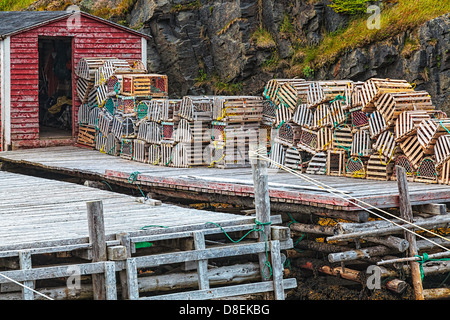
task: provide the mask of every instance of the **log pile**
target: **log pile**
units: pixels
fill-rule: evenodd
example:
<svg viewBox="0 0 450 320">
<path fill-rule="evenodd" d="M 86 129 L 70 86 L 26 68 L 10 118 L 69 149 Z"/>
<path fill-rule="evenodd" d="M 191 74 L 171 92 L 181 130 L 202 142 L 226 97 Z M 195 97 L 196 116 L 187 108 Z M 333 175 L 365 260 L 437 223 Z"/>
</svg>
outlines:
<svg viewBox="0 0 450 320">
<path fill-rule="evenodd" d="M 300 161 L 294 169 L 309 173 L 347 176 L 357 178 L 384 180 L 395 180 L 394 165 L 405 167 L 410 181 L 448 184 L 449 179 L 448 175 L 450 156 L 450 120 L 443 111 L 436 110 L 429 94 L 425 91 L 414 90 L 413 86 L 404 80 L 372 78 L 364 82 L 342 81 L 308 81 L 300 79 L 291 79 L 272 80 L 267 83 L 263 95 L 275 109 L 272 124 L 272 128 L 275 132 L 271 146 L 275 152 L 270 159 L 282 163 L 288 159 L 286 150 L 295 148 L 300 150 Z M 291 159 L 287 163 L 293 168 Z"/>
</svg>

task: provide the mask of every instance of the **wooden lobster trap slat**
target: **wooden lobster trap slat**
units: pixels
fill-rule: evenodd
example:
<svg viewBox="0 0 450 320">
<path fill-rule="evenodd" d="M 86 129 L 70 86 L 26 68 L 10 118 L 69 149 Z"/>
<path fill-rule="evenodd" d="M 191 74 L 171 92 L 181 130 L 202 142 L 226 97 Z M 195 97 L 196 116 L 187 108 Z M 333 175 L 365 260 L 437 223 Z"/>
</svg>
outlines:
<svg viewBox="0 0 450 320">
<path fill-rule="evenodd" d="M 327 170 L 327 160 L 328 158 L 327 153 L 323 152 L 319 152 L 321 153 L 316 153 L 311 159 L 308 164 L 306 171 L 307 174 L 310 174 L 325 175 Z"/>
<path fill-rule="evenodd" d="M 378 107 L 374 104 L 380 96 L 385 93 L 408 92 L 414 91 L 414 90 L 411 84 L 404 80 L 388 79 L 371 78 L 364 83 L 361 90 L 362 108 L 363 112 L 369 112 L 373 111 Z"/>
<path fill-rule="evenodd" d="M 331 145 L 332 150 L 339 150 L 344 149 L 342 150 L 349 151 L 351 148 L 353 139 L 352 128 L 347 125 L 343 125 L 345 126 L 340 126 L 335 128 L 333 131 L 333 137 Z"/>
<path fill-rule="evenodd" d="M 99 113 L 97 127 L 100 132 L 106 137 L 111 130 L 113 121 L 113 116 L 107 112 L 103 110 Z"/>
<path fill-rule="evenodd" d="M 135 60 L 131 61 L 122 59 L 112 59 L 104 62 L 104 64 L 97 69 L 95 73 L 95 85 L 97 86 L 108 83 L 106 82 L 113 77 L 118 75 L 129 74 L 142 74 L 146 73 L 145 67 L 141 61 Z"/>
<path fill-rule="evenodd" d="M 189 121 L 185 119 L 181 119 L 177 124 L 174 134 L 174 142 L 195 142 L 199 143 L 208 142 L 211 140 L 211 125 L 209 122 L 197 121 Z"/>
<path fill-rule="evenodd" d="M 103 153 L 105 152 L 106 143 L 107 139 L 100 131 L 96 131 L 95 138 L 95 145 L 94 149 L 99 151 Z"/>
<path fill-rule="evenodd" d="M 269 81 L 268 81 L 265 87 L 263 94 L 263 96 L 274 104 L 276 104 L 275 105 L 279 103 L 278 101 L 277 94 L 280 87 L 280 84 L 279 84 L 277 79 L 273 79 Z"/>
<path fill-rule="evenodd" d="M 410 111 L 406 111 L 401 113 L 398 117 L 396 121 L 395 127 L 396 141 L 401 141 L 405 139 L 409 136 L 417 133 L 417 129 L 420 123 L 424 120 L 430 119 L 430 115 L 427 111 L 419 110 L 414 110 Z"/>
<path fill-rule="evenodd" d="M 414 180 L 414 182 L 434 183 L 438 183 L 438 173 L 436 167 L 436 163 L 433 157 L 426 157 L 421 160 L 421 161 L 418 166 Z"/>
<path fill-rule="evenodd" d="M 222 121 L 228 123 L 257 122 L 261 122 L 263 118 L 263 98 L 258 96 L 218 96 L 213 98 L 213 120 Z"/>
<path fill-rule="evenodd" d="M 120 157 L 127 160 L 132 160 L 133 156 L 133 152 L 134 142 L 133 144 L 134 139 L 121 139 L 121 146 L 120 153 Z"/>
<path fill-rule="evenodd" d="M 125 96 L 146 97 L 168 97 L 168 79 L 166 75 L 152 74 L 125 74 L 122 76 L 121 95 Z"/>
<path fill-rule="evenodd" d="M 370 136 L 370 134 L 368 130 L 361 129 L 356 132 L 353 136 L 352 145 L 350 151 L 350 155 L 352 156 L 363 157 L 367 157 L 371 155 L 372 153 L 372 142 Z"/>
<path fill-rule="evenodd" d="M 161 158 L 159 164 L 163 166 L 170 166 L 173 159 L 173 148 L 174 148 L 173 144 L 171 144 L 161 143 L 160 146 L 161 154 Z"/>
<path fill-rule="evenodd" d="M 280 126 L 282 123 L 289 122 L 291 121 L 293 117 L 293 113 L 291 112 L 289 108 L 286 107 L 281 104 L 277 104 L 276 107 L 275 111 L 276 113 L 275 124 L 276 126 Z"/>
<path fill-rule="evenodd" d="M 316 154 L 317 153 L 316 148 L 317 150 L 318 140 L 318 132 L 310 129 L 304 128 L 302 126 L 301 130 L 300 137 L 299 141 L 297 145 L 298 148 L 312 154 Z"/>
<path fill-rule="evenodd" d="M 88 118 L 88 124 L 89 126 L 93 126 L 95 128 L 97 124 L 98 118 L 100 112 L 100 108 L 96 107 L 92 107 L 94 108 L 90 108 Z"/>
<path fill-rule="evenodd" d="M 389 159 L 391 159 L 394 155 L 397 146 L 394 133 L 390 131 L 385 131 L 381 134 L 380 134 L 373 146 L 374 150 L 378 152 L 383 155 Z"/>
<path fill-rule="evenodd" d="M 85 57 L 80 59 L 75 70 L 75 74 L 79 77 L 94 82 L 95 80 L 95 74 L 99 67 L 100 68 L 107 60 L 118 59 L 114 57 Z"/>
<path fill-rule="evenodd" d="M 211 121 L 213 118 L 213 97 L 205 96 L 184 96 L 182 100 L 178 115 L 182 118 L 186 119 L 190 121 Z"/>
<path fill-rule="evenodd" d="M 386 122 L 382 114 L 378 111 L 373 111 L 368 118 L 369 129 L 371 138 L 374 139 L 380 134 L 386 130 L 388 129 L 387 123 Z"/>
<path fill-rule="evenodd" d="M 344 176 L 345 174 L 346 155 L 346 151 L 344 150 L 334 150 L 328 149 L 327 152 L 327 169 L 326 173 L 327 175 L 336 176 Z"/>
<path fill-rule="evenodd" d="M 327 149 L 332 149 L 333 134 L 333 130 L 329 127 L 321 127 L 317 132 L 317 145 L 316 150 L 317 152 L 324 151 L 329 150 Z"/>
<path fill-rule="evenodd" d="M 88 104 L 82 104 L 79 106 L 78 113 L 78 122 L 81 124 L 88 124 L 89 120 L 90 109 L 91 109 Z"/>
<path fill-rule="evenodd" d="M 148 158 L 147 163 L 154 165 L 159 165 L 161 160 L 161 146 L 158 144 L 150 144 L 148 148 Z"/>
<path fill-rule="evenodd" d="M 313 107 L 330 101 L 336 99 L 336 97 L 341 96 L 345 99 L 345 95 L 349 81 L 345 80 L 338 80 L 332 81 L 317 81 L 310 84 L 308 88 L 307 97 L 307 102 Z"/>
<path fill-rule="evenodd" d="M 309 107 L 309 105 L 305 104 L 300 104 L 297 108 L 292 118 L 292 122 L 296 124 L 301 126 L 310 127 L 312 123 L 313 118 L 313 114 Z"/>
<path fill-rule="evenodd" d="M 388 181 L 391 177 L 393 172 L 394 164 L 393 158 L 389 158 L 383 155 L 376 152 L 370 156 L 367 165 L 367 172 L 366 177 L 367 179 Z"/>
<path fill-rule="evenodd" d="M 272 146 L 269 156 L 269 157 L 272 162 L 270 162 L 268 167 L 271 169 L 279 169 L 281 168 L 277 165 L 284 165 L 285 163 L 287 147 L 281 143 L 275 142 Z"/>
<path fill-rule="evenodd" d="M 436 166 L 440 166 L 449 159 L 450 159 L 450 134 L 444 134 L 446 135 L 441 135 L 437 140 L 434 149 L 436 160 Z"/>
<path fill-rule="evenodd" d="M 148 152 L 149 145 L 146 141 L 137 139 L 133 139 L 133 150 L 132 159 L 139 162 L 146 163 L 148 162 Z"/>
<path fill-rule="evenodd" d="M 345 175 L 348 177 L 356 178 L 360 178 L 362 179 L 366 178 L 367 172 L 367 165 L 362 157 L 354 156 L 348 158 L 346 162 L 345 169 Z"/>
<path fill-rule="evenodd" d="M 341 100 L 335 100 L 330 104 L 329 108 L 329 112 L 328 117 L 329 115 L 329 121 L 328 121 L 331 125 L 335 127 L 346 122 L 347 120 L 347 112 L 343 109 L 345 109 L 345 105 L 343 101 Z"/>
<path fill-rule="evenodd" d="M 106 140 L 105 148 L 104 150 L 106 154 L 115 156 L 119 156 L 120 154 L 120 146 L 121 148 L 120 140 L 113 135 L 115 134 L 111 132 L 107 135 Z"/>
<path fill-rule="evenodd" d="M 328 104 L 320 104 L 314 109 L 313 114 L 313 118 L 311 126 L 312 129 L 318 129 L 320 128 L 331 124 L 330 115 L 330 108 Z"/>
<path fill-rule="evenodd" d="M 309 86 L 309 82 L 302 79 L 294 79 L 291 81 L 287 81 L 280 86 L 277 93 L 278 101 L 281 105 L 287 107 L 293 114 L 299 104 L 303 104 L 307 102 L 307 95 Z"/>
<path fill-rule="evenodd" d="M 152 144 L 157 144 L 161 143 L 162 139 L 162 125 L 151 121 L 144 121 L 139 124 L 139 125 L 137 133 L 137 137 L 140 139 Z"/>
<path fill-rule="evenodd" d="M 302 156 L 300 150 L 294 147 L 290 147 L 286 149 L 284 162 L 284 166 L 285 166 L 293 170 L 298 170 L 303 172 L 303 168 L 304 168 L 302 160 Z"/>
<path fill-rule="evenodd" d="M 96 131 L 95 126 L 89 125 L 80 124 L 79 127 L 77 142 L 79 144 L 92 149 L 95 147 L 95 137 Z"/>
<path fill-rule="evenodd" d="M 77 95 L 79 99 L 82 103 L 87 103 L 88 101 L 89 95 L 94 86 L 93 82 L 82 78 L 78 78 L 77 83 L 76 92 L 77 90 Z"/>
<path fill-rule="evenodd" d="M 434 150 L 434 146 L 437 140 L 440 136 L 448 134 L 450 131 L 450 119 L 433 119 L 423 120 L 419 125 L 417 129 L 417 136 L 421 146 L 423 147 L 425 154 L 433 154 Z"/>
<path fill-rule="evenodd" d="M 136 119 L 135 119 L 131 117 L 125 117 L 123 118 L 122 129 L 122 137 L 125 138 L 136 138 L 138 129 L 136 125 Z"/>
<path fill-rule="evenodd" d="M 365 82 L 358 81 L 356 82 L 349 82 L 346 87 L 345 92 L 345 99 L 346 97 L 345 105 L 347 108 L 356 107 L 362 106 L 362 100 L 361 93 L 364 83 Z"/>
<path fill-rule="evenodd" d="M 106 85 L 102 85 L 98 87 L 96 87 L 96 100 L 97 104 L 99 107 L 103 107 L 104 105 L 108 99 L 108 98 L 112 96 L 113 95 L 108 92 L 108 88 Z"/>
<path fill-rule="evenodd" d="M 402 154 L 396 156 L 395 163 L 394 167 L 397 166 L 403 167 L 405 170 L 408 182 L 409 181 L 414 181 L 415 172 L 415 168 L 417 168 L 410 160 L 406 155 Z M 396 175 L 395 170 L 394 170 L 391 177 L 392 180 L 396 180 Z"/>
<path fill-rule="evenodd" d="M 439 183 L 442 184 L 450 185 L 450 159 L 444 162 L 440 171 L 439 178 Z"/>
<path fill-rule="evenodd" d="M 384 93 L 378 98 L 376 105 L 377 109 L 384 117 L 388 126 L 392 127 L 395 126 L 396 120 L 401 113 L 405 111 L 418 110 L 428 110 L 430 111 L 435 109 L 432 102 L 431 98 L 428 92 L 424 91 L 412 91 L 408 92 Z"/>
<path fill-rule="evenodd" d="M 416 170 L 420 162 L 424 156 L 424 152 L 422 147 L 417 136 L 413 135 L 414 136 L 411 136 L 399 143 L 400 147 L 404 154 L 409 160 L 411 164 L 413 169 Z"/>
</svg>

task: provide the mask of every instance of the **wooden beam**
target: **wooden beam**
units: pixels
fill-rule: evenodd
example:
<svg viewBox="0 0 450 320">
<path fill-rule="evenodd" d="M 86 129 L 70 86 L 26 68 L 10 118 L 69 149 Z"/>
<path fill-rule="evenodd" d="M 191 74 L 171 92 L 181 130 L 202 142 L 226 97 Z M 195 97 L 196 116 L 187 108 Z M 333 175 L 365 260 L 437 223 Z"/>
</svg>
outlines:
<svg viewBox="0 0 450 320">
<path fill-rule="evenodd" d="M 409 195 L 407 178 L 405 168 L 398 166 L 395 167 L 398 185 L 399 195 L 399 207 L 401 216 L 405 221 L 413 222 L 413 215 L 412 208 Z M 411 273 L 414 291 L 416 300 L 424 300 L 423 290 L 421 276 L 420 267 L 419 263 L 415 261 L 410 262 L 411 269 Z M 405 238 L 409 243 L 409 256 L 413 257 L 418 254 L 418 252 L 415 233 L 409 231 L 405 231 Z"/>
<path fill-rule="evenodd" d="M 91 201 L 86 203 L 87 207 L 89 234 L 90 242 L 92 246 L 92 262 L 107 261 L 107 250 L 104 224 L 103 209 L 103 205 L 102 201 Z M 104 275 L 94 274 L 92 276 L 94 295 L 94 300 L 106 300 L 105 283 L 105 279 Z"/>
</svg>

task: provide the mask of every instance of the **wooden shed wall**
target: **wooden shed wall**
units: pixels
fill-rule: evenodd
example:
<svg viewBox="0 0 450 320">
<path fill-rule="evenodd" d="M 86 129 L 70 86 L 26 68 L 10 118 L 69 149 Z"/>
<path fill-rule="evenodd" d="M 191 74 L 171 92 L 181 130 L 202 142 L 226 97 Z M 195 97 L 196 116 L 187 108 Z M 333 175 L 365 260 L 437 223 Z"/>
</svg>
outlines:
<svg viewBox="0 0 450 320">
<path fill-rule="evenodd" d="M 24 147 L 39 147 L 46 143 L 39 140 L 39 103 L 38 99 L 39 79 L 39 67 L 38 36 L 55 37 L 73 37 L 72 44 L 73 58 L 72 65 L 73 71 L 79 60 L 84 57 L 98 57 L 113 56 L 119 58 L 140 60 L 142 56 L 142 38 L 138 35 L 86 16 L 80 15 L 78 25 L 73 25 L 67 18 L 15 35 L 11 37 L 11 139 L 13 149 Z M 73 104 L 73 132 L 76 136 L 78 129 L 78 122 L 77 115 L 80 102 L 76 97 L 76 84 L 77 78 L 72 71 L 72 94 L 75 98 Z"/>
</svg>

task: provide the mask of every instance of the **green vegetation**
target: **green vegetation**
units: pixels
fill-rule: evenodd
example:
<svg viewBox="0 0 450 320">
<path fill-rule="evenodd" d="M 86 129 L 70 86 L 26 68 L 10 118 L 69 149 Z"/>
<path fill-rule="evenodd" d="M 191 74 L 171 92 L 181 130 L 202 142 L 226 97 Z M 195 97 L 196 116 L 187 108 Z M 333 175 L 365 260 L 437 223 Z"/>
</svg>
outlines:
<svg viewBox="0 0 450 320">
<path fill-rule="evenodd" d="M 191 10 L 193 10 L 201 8 L 202 4 L 200 0 L 196 0 L 183 4 L 179 4 L 175 5 L 171 8 L 170 12 L 174 13 L 182 11 Z"/>
<path fill-rule="evenodd" d="M 365 13 L 367 9 L 367 3 L 371 0 L 333 0 L 331 5 L 329 5 L 335 12 L 340 13 L 352 15 L 357 14 Z"/>
<path fill-rule="evenodd" d="M 251 40 L 255 43 L 258 48 L 272 48 L 276 47 L 276 43 L 274 39 L 268 30 L 264 28 L 260 27 L 251 35 Z"/>
<path fill-rule="evenodd" d="M 294 27 L 292 23 L 291 22 L 289 15 L 285 13 L 283 17 L 283 19 L 280 26 L 280 32 L 283 34 L 291 35 L 294 31 Z"/>
<path fill-rule="evenodd" d="M 28 7 L 28 6 L 32 4 L 35 0 L 0 0 L 0 11 L 18 11 Z"/>
<path fill-rule="evenodd" d="M 291 66 L 288 72 L 291 76 L 301 74 L 307 65 L 312 69 L 317 69 L 327 64 L 333 63 L 343 53 L 358 47 L 362 47 L 375 42 L 385 40 L 402 32 L 413 29 L 431 19 L 449 12 L 450 6 L 448 1 L 432 0 L 422 0 L 419 2 L 415 0 L 402 0 L 397 4 L 393 4 L 385 7 L 381 13 L 381 29 L 368 29 L 367 24 L 368 14 L 355 15 L 346 28 L 325 35 L 318 46 L 310 46 L 304 45 L 294 48 L 295 51 L 293 56 L 298 58 L 296 61 L 291 61 Z M 410 50 L 414 50 L 413 43 Z"/>
</svg>

